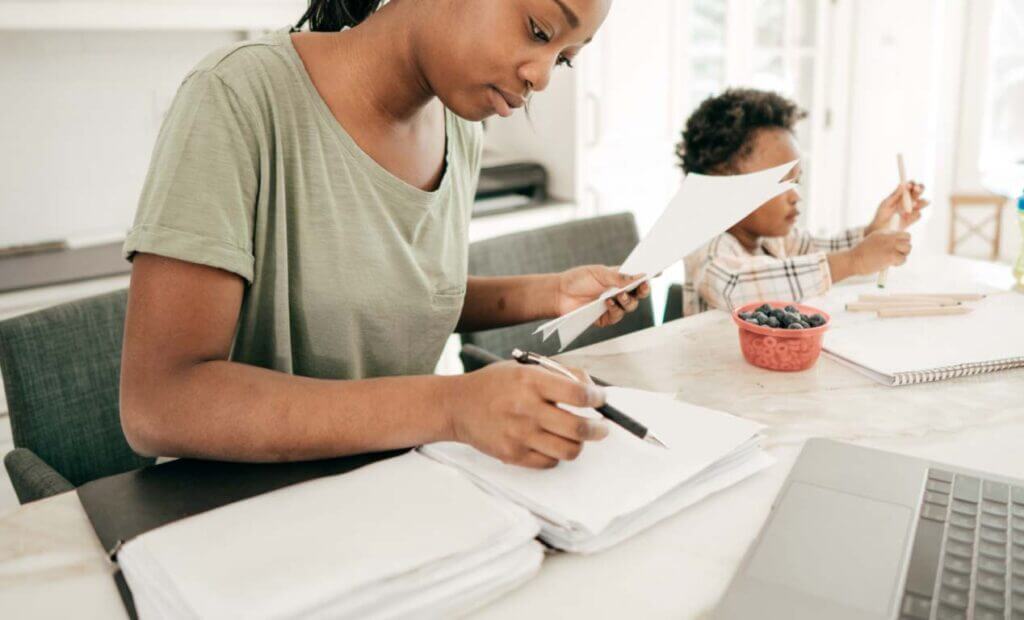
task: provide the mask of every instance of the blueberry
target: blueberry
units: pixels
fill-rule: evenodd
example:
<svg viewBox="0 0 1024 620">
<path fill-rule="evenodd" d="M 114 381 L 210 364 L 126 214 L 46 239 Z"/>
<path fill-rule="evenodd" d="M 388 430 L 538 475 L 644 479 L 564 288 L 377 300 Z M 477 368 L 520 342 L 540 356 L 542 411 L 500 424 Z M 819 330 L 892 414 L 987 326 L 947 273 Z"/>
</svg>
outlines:
<svg viewBox="0 0 1024 620">
<path fill-rule="evenodd" d="M 792 305 L 788 305 L 783 309 L 787 312 L 794 314 L 799 314 L 799 313 L 798 309 L 794 306 Z"/>
<path fill-rule="evenodd" d="M 748 312 L 743 312 L 738 314 L 739 318 L 743 320 L 747 320 L 751 318 L 752 317 L 752 313 Z"/>
<path fill-rule="evenodd" d="M 794 314 L 786 312 L 783 317 L 780 321 L 782 325 L 787 327 L 792 324 L 799 322 L 799 317 Z"/>
<path fill-rule="evenodd" d="M 770 305 L 766 303 L 764 303 L 755 310 L 758 312 L 760 312 L 767 315 L 768 314 L 772 311 L 772 309 Z"/>
<path fill-rule="evenodd" d="M 782 318 L 786 314 L 784 310 L 780 309 L 773 309 L 769 315 L 775 318 L 781 322 Z"/>
<path fill-rule="evenodd" d="M 773 316 L 769 317 L 766 326 L 773 328 L 779 328 L 781 324 L 778 318 Z"/>
<path fill-rule="evenodd" d="M 811 327 L 811 326 L 808 322 L 800 320 L 799 323 L 802 327 L 802 328 L 807 329 Z"/>
<path fill-rule="evenodd" d="M 745 319 L 745 321 L 751 324 L 756 325 L 760 325 L 760 324 L 756 319 L 752 318 L 747 318 L 749 319 Z"/>
<path fill-rule="evenodd" d="M 817 327 L 825 324 L 827 322 L 821 314 L 812 314 L 808 319 L 808 321 L 812 326 Z"/>
<path fill-rule="evenodd" d="M 791 322 L 787 327 L 787 329 L 804 329 L 804 327 L 798 322 Z"/>
<path fill-rule="evenodd" d="M 764 313 L 759 310 L 754 313 L 753 317 L 760 322 L 758 323 L 763 323 L 767 322 L 768 316 Z"/>
</svg>

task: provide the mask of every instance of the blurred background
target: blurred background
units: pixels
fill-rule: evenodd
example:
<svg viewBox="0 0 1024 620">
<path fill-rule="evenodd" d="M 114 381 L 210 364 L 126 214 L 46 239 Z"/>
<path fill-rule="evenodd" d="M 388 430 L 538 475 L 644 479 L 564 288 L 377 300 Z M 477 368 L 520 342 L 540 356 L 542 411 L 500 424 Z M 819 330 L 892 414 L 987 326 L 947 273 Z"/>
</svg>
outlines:
<svg viewBox="0 0 1024 620">
<path fill-rule="evenodd" d="M 897 183 L 895 154 L 904 153 L 910 175 L 926 183 L 934 207 L 915 231 L 917 246 L 1009 261 L 1021 243 L 1012 204 L 1001 208 L 993 196 L 1018 197 L 1024 185 L 1024 0 L 646 0 L 614 3 L 608 22 L 573 70 L 558 70 L 549 90 L 535 98 L 531 121 L 520 115 L 487 123 L 487 160 L 473 238 L 598 214 L 633 211 L 643 232 L 653 222 L 680 179 L 673 151 L 686 117 L 702 99 L 728 86 L 743 85 L 779 91 L 798 101 L 811 115 L 798 129 L 805 156 L 805 226 L 818 233 L 866 222 L 882 196 Z M 208 50 L 291 24 L 304 9 L 304 0 L 0 0 L 0 267 L 0 292 L 84 279 L 127 269 L 116 251 L 131 221 L 156 134 L 181 78 Z M 982 231 L 952 245 L 973 226 Z M 951 228 L 954 209 L 964 222 Z M 995 239 L 995 217 L 1003 232 Z"/>
</svg>

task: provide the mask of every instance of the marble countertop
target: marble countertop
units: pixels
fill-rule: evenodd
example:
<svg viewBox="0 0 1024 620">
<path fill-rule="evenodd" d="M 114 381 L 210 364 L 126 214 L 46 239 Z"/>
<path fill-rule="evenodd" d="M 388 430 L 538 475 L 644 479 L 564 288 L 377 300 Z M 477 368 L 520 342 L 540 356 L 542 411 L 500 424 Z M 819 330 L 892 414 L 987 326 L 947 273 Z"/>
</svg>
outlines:
<svg viewBox="0 0 1024 620">
<path fill-rule="evenodd" d="M 579 366 L 612 383 L 674 393 L 681 399 L 765 423 L 765 445 L 778 464 L 672 517 L 612 549 L 591 556 L 550 554 L 536 579 L 475 614 L 474 618 L 588 617 L 707 618 L 768 515 L 773 500 L 807 437 L 824 436 L 1014 477 L 1024 477 L 1024 369 L 922 385 L 895 388 L 882 385 L 823 356 L 814 368 L 800 373 L 776 373 L 752 367 L 741 358 L 735 329 L 726 313 L 710 312 L 566 354 L 561 360 Z M 18 617 L 124 617 L 105 557 L 75 494 L 69 493 L 24 506 L 0 519 L 0 610 L 15 610 Z M 989 290 L 1009 288 L 1012 282 L 1006 266 L 938 257 L 890 275 L 890 290 L 910 290 L 926 281 L 931 286 L 982 285 Z"/>
</svg>

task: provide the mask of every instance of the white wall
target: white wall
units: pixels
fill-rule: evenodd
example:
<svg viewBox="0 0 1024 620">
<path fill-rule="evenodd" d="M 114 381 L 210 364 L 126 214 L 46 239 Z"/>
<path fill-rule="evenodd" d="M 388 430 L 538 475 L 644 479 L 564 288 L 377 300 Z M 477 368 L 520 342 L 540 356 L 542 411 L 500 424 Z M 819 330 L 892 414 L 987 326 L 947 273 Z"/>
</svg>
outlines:
<svg viewBox="0 0 1024 620">
<path fill-rule="evenodd" d="M 576 142 L 577 88 L 575 72 L 558 68 L 545 91 L 534 94 L 530 104 L 530 116 L 520 109 L 512 117 L 505 119 L 496 116 L 487 120 L 485 134 L 485 158 L 531 161 L 542 164 L 549 173 L 549 192 L 552 197 L 561 200 L 575 200 L 577 196 L 576 177 Z"/>
<path fill-rule="evenodd" d="M 847 186 L 847 204 L 844 226 L 868 224 L 882 198 L 898 184 L 896 153 L 903 152 L 909 176 L 929 185 L 933 196 L 935 188 L 937 152 L 934 137 L 938 130 L 937 107 L 942 86 L 932 66 L 941 60 L 935 54 L 945 40 L 940 4 L 929 0 L 904 0 L 898 3 L 856 2 L 850 83 L 850 139 Z M 928 245 L 937 245 L 929 227 L 919 226 L 917 230 L 929 237 Z"/>
<path fill-rule="evenodd" d="M 0 162 L 0 247 L 51 239 L 122 236 L 130 225 L 159 125 L 182 77 L 207 52 L 240 39 L 238 32 L 22 32 L 0 31 Z"/>
</svg>

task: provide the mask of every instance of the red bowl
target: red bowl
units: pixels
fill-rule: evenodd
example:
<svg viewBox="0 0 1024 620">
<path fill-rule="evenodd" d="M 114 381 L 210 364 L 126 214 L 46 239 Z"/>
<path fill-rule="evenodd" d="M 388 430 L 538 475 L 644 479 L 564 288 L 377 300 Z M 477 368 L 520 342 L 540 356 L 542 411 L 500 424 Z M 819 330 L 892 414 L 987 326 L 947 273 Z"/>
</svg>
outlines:
<svg viewBox="0 0 1024 620">
<path fill-rule="evenodd" d="M 732 317 L 739 329 L 740 347 L 745 359 L 755 366 L 778 371 L 798 371 L 808 369 L 814 365 L 821 352 L 823 335 L 831 323 L 830 315 L 818 309 L 797 303 L 778 301 L 759 301 L 736 308 L 732 313 Z M 822 315 L 826 321 L 823 325 L 806 329 L 794 330 L 756 325 L 739 318 L 739 314 L 752 311 L 766 302 L 773 308 L 783 308 L 789 305 L 796 307 L 800 312 L 807 315 L 818 314 Z"/>
</svg>

